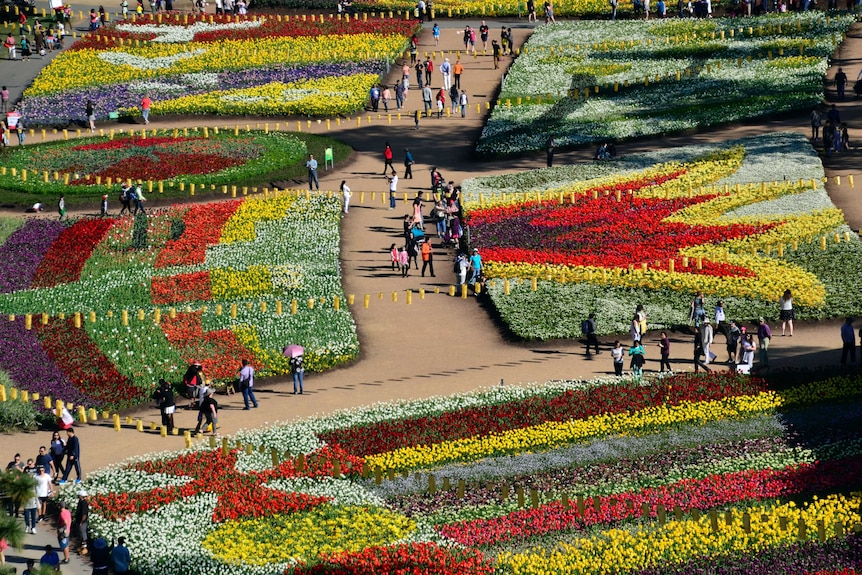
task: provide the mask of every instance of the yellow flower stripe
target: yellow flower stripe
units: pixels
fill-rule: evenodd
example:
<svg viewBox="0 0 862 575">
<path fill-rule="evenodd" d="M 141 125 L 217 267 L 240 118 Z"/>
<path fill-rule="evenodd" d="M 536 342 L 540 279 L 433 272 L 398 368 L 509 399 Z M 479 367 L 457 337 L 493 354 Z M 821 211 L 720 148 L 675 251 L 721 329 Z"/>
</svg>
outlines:
<svg viewBox="0 0 862 575">
<path fill-rule="evenodd" d="M 314 37 L 282 37 L 240 40 L 228 40 L 210 43 L 161 44 L 138 47 L 125 46 L 108 51 L 88 49 L 61 53 L 44 69 L 25 92 L 25 97 L 72 90 L 89 86 L 113 84 L 173 75 L 262 67 L 287 63 L 353 62 L 374 58 L 395 58 L 405 46 L 405 38 L 372 34 L 353 35 L 330 35 Z M 108 52 L 124 54 L 141 59 L 142 65 L 138 68 L 125 64 L 112 64 L 99 56 Z M 185 53 L 194 54 L 197 50 L 202 53 L 171 62 L 166 61 L 164 67 L 149 70 L 144 63 Z"/>
<path fill-rule="evenodd" d="M 300 82 L 287 83 L 275 82 L 259 86 L 241 89 L 217 91 L 184 96 L 174 99 L 158 101 L 152 105 L 153 113 L 164 114 L 288 115 L 303 114 L 318 116 L 349 112 L 362 107 L 372 85 L 379 82 L 379 77 L 371 74 L 359 74 L 350 76 L 329 77 Z"/>
<path fill-rule="evenodd" d="M 753 509 L 750 532 L 746 533 L 741 510 L 734 512 L 732 525 L 726 525 L 722 516 L 717 532 L 713 532 L 710 517 L 706 515 L 697 520 L 670 521 L 663 526 L 652 525 L 622 529 L 608 529 L 586 538 L 560 544 L 550 552 L 540 548 L 518 553 L 502 552 L 496 559 L 496 565 L 502 573 L 513 575 L 544 575 L 555 574 L 578 575 L 604 575 L 642 569 L 661 564 L 680 563 L 698 556 L 707 556 L 731 551 L 735 553 L 753 553 L 767 548 L 797 542 L 799 520 L 803 519 L 808 527 L 816 530 L 817 521 L 825 521 L 827 538 L 835 537 L 834 524 L 838 522 L 848 526 L 858 521 L 858 510 L 862 498 L 833 495 L 823 499 L 816 499 L 801 510 L 793 503 L 779 503 Z M 786 518 L 788 526 L 784 531 L 780 527 L 780 517 Z"/>
<path fill-rule="evenodd" d="M 366 461 L 371 468 L 378 467 L 385 471 L 391 469 L 397 470 L 431 466 L 453 461 L 472 461 L 487 457 L 552 448 L 587 438 L 611 434 L 635 435 L 649 432 L 657 426 L 666 426 L 683 423 L 703 423 L 714 420 L 740 417 L 750 414 L 772 411 L 780 405 L 779 398 L 774 392 L 766 392 L 751 396 L 740 396 L 705 402 L 685 402 L 677 405 L 651 407 L 629 414 L 628 412 L 598 415 L 583 419 L 560 422 L 556 421 L 484 436 L 460 439 L 422 446 L 401 448 L 396 450 L 367 457 Z"/>
<path fill-rule="evenodd" d="M 652 407 L 630 413 L 604 414 L 583 419 L 560 422 L 546 422 L 536 426 L 511 430 L 504 432 L 412 447 L 407 447 L 366 457 L 366 462 L 373 468 L 404 470 L 416 467 L 427 467 L 454 461 L 472 461 L 491 456 L 526 452 L 536 449 L 548 449 L 588 438 L 610 434 L 629 435 L 649 433 L 655 428 L 684 423 L 703 423 L 714 420 L 735 418 L 757 413 L 771 412 L 780 408 L 862 394 L 862 377 L 852 377 L 839 377 L 800 386 L 779 392 L 768 391 L 753 395 L 732 397 L 719 400 L 699 402 L 684 402 L 677 405 Z"/>
<path fill-rule="evenodd" d="M 260 265 L 253 265 L 244 270 L 235 270 L 231 268 L 219 268 L 211 270 L 210 274 L 211 292 L 214 300 L 220 300 L 247 297 L 265 293 L 271 293 L 273 289 L 272 276 L 269 267 Z"/>
<path fill-rule="evenodd" d="M 225 225 L 219 243 L 226 244 L 244 241 L 252 241 L 256 238 L 255 225 L 260 221 L 267 221 L 280 219 L 285 217 L 287 211 L 295 201 L 295 197 L 287 195 L 281 195 L 274 198 L 252 198 L 245 200 Z"/>
<path fill-rule="evenodd" d="M 371 507 L 322 505 L 307 512 L 289 514 L 237 521 L 231 521 L 219 526 L 204 538 L 202 545 L 212 553 L 215 558 L 230 565 L 242 563 L 260 566 L 297 560 L 314 560 L 321 554 L 331 554 L 347 551 L 357 552 L 370 546 L 389 544 L 409 536 L 416 528 L 415 522 L 402 515 L 380 508 Z"/>
</svg>

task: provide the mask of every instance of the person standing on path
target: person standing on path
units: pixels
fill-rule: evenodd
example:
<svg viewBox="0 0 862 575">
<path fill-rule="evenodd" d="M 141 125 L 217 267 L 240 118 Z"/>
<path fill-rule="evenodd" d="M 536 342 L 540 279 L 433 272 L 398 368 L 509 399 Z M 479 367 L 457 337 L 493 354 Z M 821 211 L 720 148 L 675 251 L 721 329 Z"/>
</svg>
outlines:
<svg viewBox="0 0 862 575">
<path fill-rule="evenodd" d="M 757 333 L 758 337 L 759 356 L 760 368 L 765 369 L 769 369 L 769 363 L 768 350 L 771 337 L 771 330 L 763 317 L 760 317 L 758 321 L 758 329 Z"/>
<path fill-rule="evenodd" d="M 293 379 L 294 390 L 292 394 L 303 394 L 304 373 L 303 360 L 303 355 L 299 355 L 291 358 L 290 357 L 289 364 Z"/>
<path fill-rule="evenodd" d="M 440 34 L 440 30 L 439 26 L 436 22 L 432 28 L 432 35 L 433 37 L 435 42 L 435 46 L 439 45 Z"/>
<path fill-rule="evenodd" d="M 398 179 L 397 173 L 393 170 L 391 177 L 389 179 L 389 204 L 390 202 L 389 210 L 393 210 L 396 206 L 396 199 Z"/>
<path fill-rule="evenodd" d="M 57 533 L 58 545 L 64 556 L 62 563 L 66 565 L 69 561 L 69 539 L 72 527 L 72 518 L 71 511 L 62 500 L 58 504 L 60 509 L 57 526 Z"/>
<path fill-rule="evenodd" d="M 253 404 L 254 408 L 258 408 L 258 403 L 254 394 L 253 386 L 254 384 L 254 368 L 249 363 L 248 359 L 242 359 L 241 364 L 241 368 L 238 375 L 238 385 L 242 395 L 244 403 L 244 410 L 250 410 L 249 401 Z"/>
<path fill-rule="evenodd" d="M 595 313 L 591 312 L 586 320 L 582 324 L 581 328 L 586 338 L 586 355 L 590 356 L 590 347 L 593 346 L 595 350 L 595 354 L 598 355 L 601 353 L 599 349 L 599 342 L 597 336 L 597 329 Z M 622 364 L 622 354 L 620 351 L 620 361 Z"/>
<path fill-rule="evenodd" d="M 487 50 L 487 43 L 489 35 L 489 27 L 483 19 L 479 28 L 480 38 L 483 44 L 483 51 Z"/>
<path fill-rule="evenodd" d="M 217 435 L 218 421 L 218 403 L 213 397 L 214 389 L 208 389 L 205 398 L 201 401 L 199 411 L 200 415 L 194 433 L 199 433 L 202 423 L 205 431 L 211 424 L 212 431 L 212 435 Z"/>
<path fill-rule="evenodd" d="M 58 201 L 59 220 L 63 220 L 66 216 L 65 196 L 61 195 Z"/>
<path fill-rule="evenodd" d="M 848 355 L 849 355 L 851 365 L 855 365 L 856 361 L 856 349 L 855 332 L 852 324 L 854 320 L 852 317 L 847 317 L 841 328 L 841 337 L 843 346 L 842 351 L 841 360 L 840 362 L 842 367 L 846 367 Z"/>
<path fill-rule="evenodd" d="M 131 560 L 129 549 L 125 544 L 125 538 L 121 536 L 117 540 L 117 544 L 111 552 L 110 557 L 114 572 L 117 575 L 128 573 Z"/>
<path fill-rule="evenodd" d="M 631 367 L 633 375 L 633 379 L 638 382 L 642 380 L 643 372 L 643 367 L 645 364 L 645 350 L 639 340 L 635 340 L 629 351 L 629 356 L 631 356 Z"/>
<path fill-rule="evenodd" d="M 158 387 L 152 396 L 159 406 L 162 425 L 166 427 L 168 435 L 172 434 L 174 426 L 174 415 L 176 408 L 173 390 L 170 383 L 160 377 Z"/>
<path fill-rule="evenodd" d="M 451 79 L 452 67 L 448 58 L 445 58 L 443 63 L 440 66 L 440 71 L 442 75 L 443 79 L 443 88 L 447 90 L 451 89 Z"/>
<path fill-rule="evenodd" d="M 95 115 L 94 104 L 91 99 L 87 99 L 85 110 L 91 133 L 93 133 L 96 131 L 95 122 Z"/>
<path fill-rule="evenodd" d="M 393 159 L 393 152 L 390 145 L 388 141 L 385 142 L 384 157 L 384 168 L 383 175 L 386 175 L 389 170 L 394 171 L 394 167 L 392 163 Z"/>
<path fill-rule="evenodd" d="M 62 478 L 60 484 L 66 484 L 73 467 L 76 472 L 76 482 L 80 483 L 82 476 L 80 461 L 80 442 L 73 427 L 67 430 L 67 439 L 65 447 L 66 467 Z"/>
<path fill-rule="evenodd" d="M 470 279 L 467 283 L 471 286 L 475 286 L 475 284 L 480 278 L 483 267 L 482 259 L 478 249 L 474 247 L 469 260 L 470 268 L 472 272 Z"/>
<path fill-rule="evenodd" d="M 705 318 L 700 330 L 701 337 L 701 341 L 705 358 L 705 365 L 709 365 L 712 360 L 714 355 L 711 351 L 710 348 L 714 340 L 714 331 L 709 318 Z"/>
<path fill-rule="evenodd" d="M 430 117 L 432 108 L 432 91 L 429 85 L 426 84 L 422 91 L 422 95 L 425 115 Z"/>
<path fill-rule="evenodd" d="M 661 334 L 661 338 L 658 344 L 660 348 L 660 372 L 664 372 L 666 367 L 668 372 L 673 372 L 669 361 L 670 349 L 670 342 L 666 332 L 662 331 Z"/>
<path fill-rule="evenodd" d="M 615 377 L 622 377 L 623 373 L 624 357 L 624 350 L 620 341 L 616 340 L 611 350 L 611 354 L 614 370 Z"/>
<path fill-rule="evenodd" d="M 395 92 L 396 106 L 396 110 L 401 110 L 404 105 L 404 100 L 406 92 L 405 83 L 407 79 L 396 83 L 394 88 Z"/>
<path fill-rule="evenodd" d="M 780 306 L 780 313 L 779 317 L 781 321 L 782 336 L 786 336 L 786 328 L 789 327 L 789 335 L 793 337 L 793 321 L 795 318 L 795 313 L 792 302 L 792 294 L 790 289 L 786 289 L 779 302 Z"/>
<path fill-rule="evenodd" d="M 308 175 L 309 191 L 312 191 L 312 183 L 319 191 L 319 183 L 317 171 L 318 167 L 318 163 L 312 154 L 309 154 L 309 160 L 305 163 L 308 171 Z"/>
<path fill-rule="evenodd" d="M 461 90 L 461 77 L 464 71 L 464 67 L 459 57 L 453 67 L 454 84 L 457 89 Z"/>
<path fill-rule="evenodd" d="M 445 102 L 446 94 L 443 88 L 441 87 L 436 96 L 437 110 L 437 115 L 438 119 L 442 118 L 443 111 L 445 110 Z"/>
<path fill-rule="evenodd" d="M 432 79 L 432 74 L 434 70 L 434 65 L 429 55 L 426 59 L 424 66 L 425 78 L 425 84 L 430 86 Z"/>
<path fill-rule="evenodd" d="M 731 320 L 728 325 L 725 335 L 726 335 L 726 348 L 728 355 L 727 364 L 733 364 L 737 362 L 737 351 L 742 334 L 735 321 Z"/>
<path fill-rule="evenodd" d="M 414 159 L 412 154 L 407 147 L 405 148 L 405 152 L 404 167 L 405 165 L 404 179 L 413 179 L 412 170 L 412 166 L 414 163 Z"/>
<path fill-rule="evenodd" d="M 10 96 L 9 91 L 5 85 L 0 90 L 0 112 L 5 114 L 8 110 L 8 104 Z"/>
<path fill-rule="evenodd" d="M 812 139 L 816 141 L 819 137 L 820 130 L 822 123 L 822 117 L 818 109 L 814 108 L 812 111 L 810 116 L 812 132 Z M 862 72 L 859 73 L 862 75 Z"/>
<path fill-rule="evenodd" d="M 88 528 L 89 508 L 88 495 L 87 491 L 83 490 L 78 492 L 78 500 L 75 515 L 75 524 L 77 527 L 80 540 L 80 547 L 79 552 L 83 555 L 88 554 L 88 543 L 89 533 Z"/>
<path fill-rule="evenodd" d="M 379 110 L 380 92 L 378 85 L 374 84 L 369 91 L 369 95 L 371 107 L 371 111 L 376 112 Z"/>
<path fill-rule="evenodd" d="M 845 90 L 848 79 L 846 74 L 843 70 L 843 68 L 839 67 L 835 77 L 836 88 L 838 97 L 840 100 L 844 100 L 845 94 Z"/>
<path fill-rule="evenodd" d="M 557 146 L 555 138 L 552 134 L 548 139 L 546 143 L 547 165 L 548 168 L 553 167 L 554 154 Z"/>
<path fill-rule="evenodd" d="M 417 76 L 418 87 L 421 91 L 424 85 L 424 64 L 420 61 L 415 65 L 415 69 Z"/>
<path fill-rule="evenodd" d="M 499 44 L 496 39 L 492 39 L 492 49 L 494 64 L 494 69 L 499 69 L 501 48 Z"/>
<path fill-rule="evenodd" d="M 141 102 L 141 108 L 143 120 L 145 125 L 149 125 L 149 115 L 152 104 L 152 100 L 146 95 L 144 95 Z"/>
<path fill-rule="evenodd" d="M 466 111 L 468 103 L 468 96 L 466 90 L 462 90 L 459 99 L 459 104 L 462 118 L 466 118 Z"/>
<path fill-rule="evenodd" d="M 696 331 L 694 341 L 693 357 L 694 373 L 698 373 L 700 367 L 702 368 L 707 372 L 711 371 L 709 367 L 699 359 L 704 355 L 702 335 L 700 331 Z"/>
<path fill-rule="evenodd" d="M 421 252 L 423 263 L 421 274 L 423 278 L 425 275 L 426 268 L 429 268 L 431 277 L 436 277 L 434 272 L 433 263 L 433 252 L 430 239 L 427 239 L 422 243 Z"/>
<path fill-rule="evenodd" d="M 346 180 L 342 180 L 340 185 L 340 189 L 342 196 L 343 213 L 346 214 L 349 212 L 349 207 L 350 201 L 352 194 L 350 189 L 346 183 Z"/>
</svg>

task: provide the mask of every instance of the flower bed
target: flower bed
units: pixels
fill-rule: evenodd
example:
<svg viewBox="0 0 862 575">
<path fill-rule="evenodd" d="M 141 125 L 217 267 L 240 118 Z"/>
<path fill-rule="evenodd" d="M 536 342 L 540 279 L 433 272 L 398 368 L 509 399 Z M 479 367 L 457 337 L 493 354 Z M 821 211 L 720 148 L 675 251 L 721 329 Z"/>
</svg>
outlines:
<svg viewBox="0 0 862 575">
<path fill-rule="evenodd" d="M 800 14 L 759 17 L 751 19 L 667 20 L 616 22 L 603 21 L 564 23 L 537 28 L 514 63 L 501 88 L 498 103 L 482 133 L 476 150 L 484 154 L 508 154 L 543 149 L 550 135 L 562 146 L 669 133 L 810 107 L 821 102 L 828 59 L 853 21 L 852 17 L 828 17 L 819 11 Z"/>
<path fill-rule="evenodd" d="M 20 387 L 90 406 L 124 406 L 146 401 L 152 384 L 160 377 L 177 382 L 189 362 L 202 361 L 207 376 L 222 381 L 234 379 L 240 358 L 248 358 L 261 376 L 288 373 L 289 367 L 280 350 L 288 343 L 297 342 L 306 348 L 306 369 L 323 370 L 355 357 L 358 347 L 355 327 L 346 306 L 334 310 L 333 297 L 345 298 L 340 285 L 338 254 L 339 200 L 316 196 L 309 199 L 283 195 L 276 198 L 254 198 L 193 207 L 178 206 L 155 212 L 145 219 L 147 249 L 132 248 L 136 218 L 82 220 L 68 224 L 33 220 L 9 235 L 1 249 L 9 252 L 7 272 L 22 270 L 12 288 L 0 296 L 2 314 L 18 314 L 14 321 L 1 322 L 10 343 L 0 354 L 0 365 Z M 37 312 L 50 315 L 46 325 L 35 315 L 33 330 L 25 330 L 23 314 Z M 310 298 L 324 300 L 312 310 L 304 303 Z M 81 312 L 82 328 L 75 327 L 74 315 Z M 190 304 L 191 310 L 160 307 Z M 302 302 L 291 316 L 291 300 Z M 264 284 L 256 279 L 263 273 L 271 279 Z M 176 222 L 189 224 L 180 232 Z"/>
<path fill-rule="evenodd" d="M 858 429 L 862 376 L 808 382 L 779 391 L 767 389 L 784 416 L 775 416 L 772 426 L 757 426 L 762 415 L 708 409 L 685 426 L 647 430 L 636 457 L 633 442 L 618 424 L 608 439 L 588 439 L 575 450 L 550 447 L 545 453 L 524 451 L 512 458 L 490 454 L 485 463 L 497 475 L 491 483 L 468 457 L 456 457 L 454 465 L 421 470 L 406 465 L 405 476 L 363 477 L 360 470 L 374 464 L 374 456 L 359 456 L 347 439 L 375 429 L 401 443 L 400 431 L 421 414 L 429 434 L 413 434 L 406 447 L 433 452 L 438 444 L 431 430 L 459 417 L 476 426 L 475 443 L 496 441 L 501 433 L 480 426 L 484 416 L 502 410 L 528 413 L 535 405 L 580 390 L 626 401 L 618 382 L 561 382 L 378 405 L 239 433 L 231 442 L 252 445 L 252 450 L 202 449 L 143 457 L 89 475 L 86 485 L 91 494 L 91 528 L 106 539 L 127 536 L 138 573 L 209 573 L 256 574 L 282 571 L 290 575 L 399 572 L 440 574 L 601 573 L 848 573 L 861 567 L 859 535 L 848 534 L 858 520 L 862 440 Z M 716 389 L 746 385 L 739 376 L 711 374 L 654 381 L 640 392 L 651 397 L 687 389 L 691 399 L 676 407 L 695 415 Z M 514 460 L 536 460 L 532 473 L 521 475 Z M 591 416 L 573 413 L 569 426 L 580 426 Z M 64 488 L 61 497 L 73 501 L 77 488 Z M 161 529 L 142 529 L 157 522 Z M 193 519 L 196 530 L 184 528 Z"/>
<path fill-rule="evenodd" d="M 240 132 L 211 130 L 206 133 L 196 130 L 152 130 L 145 135 L 85 138 L 71 141 L 58 141 L 40 145 L 11 148 L 4 158 L 6 173 L 0 176 L 0 185 L 5 189 L 38 194 L 110 194 L 110 200 L 115 201 L 119 183 L 131 181 L 143 182 L 145 195 L 158 192 L 160 182 L 163 190 L 194 184 L 200 189 L 248 181 L 263 181 L 266 176 L 298 162 L 307 154 L 306 144 L 290 133 L 254 131 Z M 219 210 L 223 208 L 199 208 Z"/>
<path fill-rule="evenodd" d="M 295 114 L 331 115 L 351 112 L 363 107 L 369 89 L 387 69 L 387 64 L 401 53 L 416 25 L 412 21 L 383 19 L 345 21 L 330 19 L 311 21 L 276 17 L 192 17 L 176 15 L 140 18 L 130 22 L 119 22 L 73 45 L 71 49 L 53 59 L 25 92 L 21 110 L 29 125 L 65 124 L 70 121 L 86 121 L 84 103 L 93 100 L 97 120 L 107 119 L 111 112 L 137 116 L 140 102 L 145 95 L 152 99 L 151 115 L 166 114 L 272 115 Z"/>
<path fill-rule="evenodd" d="M 822 318 L 853 314 L 846 301 L 847 287 L 862 281 L 856 267 L 862 258 L 862 247 L 822 188 L 822 165 L 807 140 L 802 135 L 776 134 L 722 144 L 689 147 L 618 159 L 613 165 L 616 173 L 592 177 L 592 167 L 585 168 L 585 178 L 574 168 L 545 170 L 547 181 L 519 174 L 493 177 L 496 192 L 479 178 L 465 182 L 466 221 L 475 247 L 482 253 L 486 276 L 493 279 L 488 292 L 506 324 L 524 338 L 580 337 L 580 322 L 595 311 L 600 334 L 625 331 L 637 303 L 646 306 L 651 329 L 688 324 L 691 298 L 700 289 L 709 300 L 709 310 L 718 298 L 724 301 L 727 319 L 776 318 L 778 299 L 786 288 L 792 290 L 797 317 Z M 507 191 L 520 185 L 521 193 Z"/>
</svg>

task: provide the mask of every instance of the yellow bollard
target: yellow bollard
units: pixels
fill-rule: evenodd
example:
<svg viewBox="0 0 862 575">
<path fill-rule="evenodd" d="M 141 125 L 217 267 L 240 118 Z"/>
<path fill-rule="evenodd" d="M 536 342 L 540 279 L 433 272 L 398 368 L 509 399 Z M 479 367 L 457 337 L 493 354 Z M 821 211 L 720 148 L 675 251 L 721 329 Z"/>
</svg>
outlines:
<svg viewBox="0 0 862 575">
<path fill-rule="evenodd" d="M 113 414 L 113 426 L 115 430 L 115 431 L 119 432 L 121 429 L 121 425 L 120 418 L 119 414 L 114 413 L 116 414 Z"/>
<path fill-rule="evenodd" d="M 411 303 L 412 305 L 412 290 L 408 289 L 406 292 L 406 304 L 410 305 Z"/>
<path fill-rule="evenodd" d="M 141 419 L 137 419 L 136 422 L 136 430 L 140 432 L 143 432 L 144 430 L 143 426 L 143 422 Z"/>
<path fill-rule="evenodd" d="M 461 287 L 461 298 L 465 300 L 468 296 L 468 288 L 467 284 L 462 284 Z"/>
</svg>

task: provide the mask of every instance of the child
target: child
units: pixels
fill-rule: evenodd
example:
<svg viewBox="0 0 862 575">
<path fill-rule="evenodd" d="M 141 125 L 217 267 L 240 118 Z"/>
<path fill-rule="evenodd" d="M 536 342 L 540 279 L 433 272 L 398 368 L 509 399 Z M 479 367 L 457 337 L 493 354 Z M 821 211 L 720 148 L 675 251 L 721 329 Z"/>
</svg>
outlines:
<svg viewBox="0 0 862 575">
<path fill-rule="evenodd" d="M 400 264 L 399 253 L 395 243 L 393 243 L 390 248 L 391 266 L 391 270 L 397 270 Z"/>
<path fill-rule="evenodd" d="M 614 372 L 617 377 L 622 377 L 622 373 L 624 360 L 624 350 L 619 340 L 616 340 L 613 347 L 611 351 L 611 356 L 613 360 Z"/>
<path fill-rule="evenodd" d="M 405 244 L 399 253 L 399 262 L 401 266 L 402 273 L 402 277 L 408 277 L 408 273 L 410 268 L 410 257 L 407 250 L 407 246 Z"/>
<path fill-rule="evenodd" d="M 629 351 L 629 355 L 631 356 L 631 367 L 633 374 L 634 381 L 640 382 L 642 380 L 643 368 L 645 361 L 645 351 L 639 340 L 635 340 Z"/>
<path fill-rule="evenodd" d="M 659 343 L 661 359 L 660 362 L 660 372 L 663 372 L 666 365 L 668 373 L 672 371 L 669 361 L 670 345 L 669 339 L 665 331 L 661 331 L 661 338 Z"/>
</svg>

